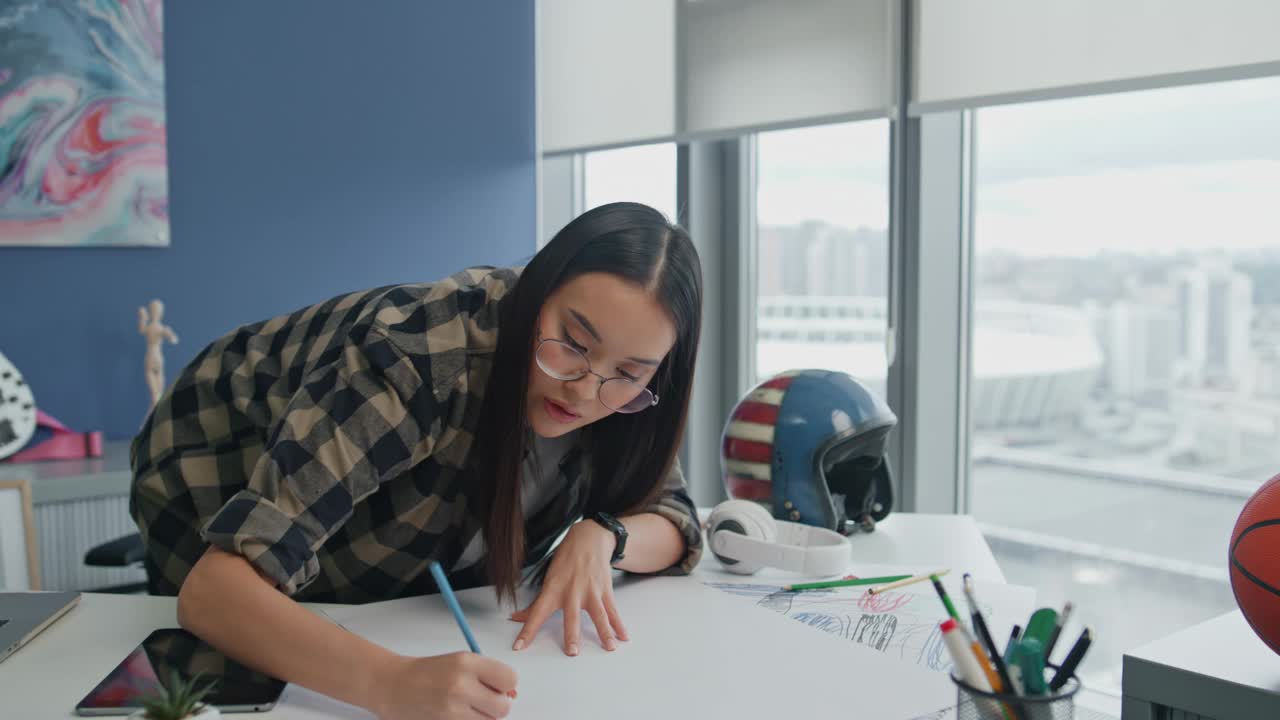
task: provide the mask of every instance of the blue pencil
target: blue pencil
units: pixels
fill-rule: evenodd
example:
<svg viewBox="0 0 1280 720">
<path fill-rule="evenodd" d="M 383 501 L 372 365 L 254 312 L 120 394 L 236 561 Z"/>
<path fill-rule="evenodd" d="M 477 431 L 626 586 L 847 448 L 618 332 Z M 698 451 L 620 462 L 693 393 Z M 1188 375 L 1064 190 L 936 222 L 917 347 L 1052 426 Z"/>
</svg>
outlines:
<svg viewBox="0 0 1280 720">
<path fill-rule="evenodd" d="M 453 591 L 439 563 L 433 560 L 428 567 L 444 599 L 446 604 L 452 613 L 472 652 L 476 654 L 482 654 L 480 649 L 474 637 Z"/>
</svg>

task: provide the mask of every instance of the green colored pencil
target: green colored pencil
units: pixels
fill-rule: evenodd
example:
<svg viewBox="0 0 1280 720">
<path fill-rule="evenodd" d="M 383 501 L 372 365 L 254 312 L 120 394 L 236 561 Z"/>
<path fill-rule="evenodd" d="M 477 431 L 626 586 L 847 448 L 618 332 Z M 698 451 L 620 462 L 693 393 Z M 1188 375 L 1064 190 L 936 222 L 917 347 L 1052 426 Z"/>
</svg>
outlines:
<svg viewBox="0 0 1280 720">
<path fill-rule="evenodd" d="M 937 575 L 935 574 L 929 576 L 949 616 L 960 626 L 964 627 L 963 622 L 950 599 Z"/>
<path fill-rule="evenodd" d="M 911 577 L 910 575 L 899 575 L 882 577 L 847 579 L 809 583 L 795 584 L 784 587 L 784 590 L 795 591 L 874 584 L 893 582 Z"/>
</svg>

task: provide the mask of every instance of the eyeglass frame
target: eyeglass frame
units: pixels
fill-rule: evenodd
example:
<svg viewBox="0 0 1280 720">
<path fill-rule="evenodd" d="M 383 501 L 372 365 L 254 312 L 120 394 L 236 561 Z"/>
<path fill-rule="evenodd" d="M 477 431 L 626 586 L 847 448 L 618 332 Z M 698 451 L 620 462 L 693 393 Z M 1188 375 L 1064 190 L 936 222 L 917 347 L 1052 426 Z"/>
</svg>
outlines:
<svg viewBox="0 0 1280 720">
<path fill-rule="evenodd" d="M 538 332 L 539 342 L 535 348 L 534 357 L 535 363 L 543 373 L 555 380 L 563 382 L 575 382 L 584 378 L 588 375 L 593 375 L 600 380 L 596 389 L 596 399 L 603 406 L 615 412 L 620 412 L 624 414 L 635 414 L 656 406 L 661 397 L 646 386 L 622 375 L 607 378 L 592 369 L 590 358 L 583 352 L 568 342 L 558 338 L 541 338 L 541 332 Z M 640 388 L 640 392 L 648 392 L 652 399 L 648 405 L 632 412 L 628 413 L 604 403 L 601 397 L 601 390 L 605 382 L 620 380 Z M 576 377 L 565 377 L 554 374 L 545 366 L 539 357 L 540 350 L 548 342 L 561 345 L 582 357 L 587 366 L 585 371 Z"/>
</svg>

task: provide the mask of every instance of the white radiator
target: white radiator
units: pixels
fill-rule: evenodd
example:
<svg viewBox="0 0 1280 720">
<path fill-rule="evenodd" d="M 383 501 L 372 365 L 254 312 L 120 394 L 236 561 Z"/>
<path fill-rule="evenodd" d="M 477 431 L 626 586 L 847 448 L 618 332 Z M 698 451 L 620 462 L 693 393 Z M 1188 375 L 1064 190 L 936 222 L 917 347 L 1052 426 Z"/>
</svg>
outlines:
<svg viewBox="0 0 1280 720">
<path fill-rule="evenodd" d="M 41 569 L 41 589 L 46 590 L 94 590 L 102 587 L 145 580 L 145 573 L 139 568 L 91 568 L 84 565 L 84 555 L 93 546 L 136 532 L 137 528 L 128 513 L 128 496 L 92 497 L 81 500 L 37 504 L 34 509 Z"/>
</svg>

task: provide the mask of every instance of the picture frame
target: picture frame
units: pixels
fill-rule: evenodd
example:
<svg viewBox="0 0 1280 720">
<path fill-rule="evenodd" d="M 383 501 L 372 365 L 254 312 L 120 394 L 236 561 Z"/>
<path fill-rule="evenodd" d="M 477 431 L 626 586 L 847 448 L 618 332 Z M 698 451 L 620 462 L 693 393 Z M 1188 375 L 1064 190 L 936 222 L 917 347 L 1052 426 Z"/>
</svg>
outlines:
<svg viewBox="0 0 1280 720">
<path fill-rule="evenodd" d="M 3 573 L 0 578 L 6 586 L 15 573 L 7 565 L 16 558 L 25 558 L 27 587 L 15 589 L 37 591 L 41 589 L 40 570 L 31 483 L 28 479 L 0 479 L 0 569 Z M 22 546 L 13 548 L 10 544 Z"/>
</svg>

